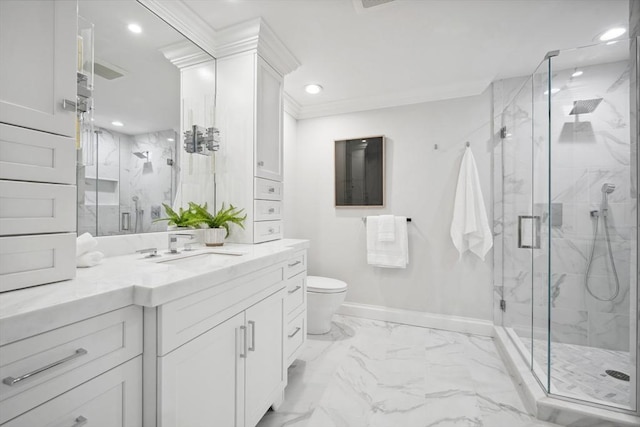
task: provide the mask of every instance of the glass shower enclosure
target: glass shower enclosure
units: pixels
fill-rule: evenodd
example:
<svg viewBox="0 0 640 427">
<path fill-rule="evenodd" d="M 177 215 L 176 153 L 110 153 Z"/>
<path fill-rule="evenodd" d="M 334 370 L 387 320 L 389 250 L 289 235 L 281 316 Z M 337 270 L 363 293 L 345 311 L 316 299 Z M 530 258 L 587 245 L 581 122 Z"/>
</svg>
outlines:
<svg viewBox="0 0 640 427">
<path fill-rule="evenodd" d="M 568 50 L 550 52 L 531 76 L 504 83 L 513 88 L 512 95 L 497 119 L 500 132 L 495 160 L 498 164 L 495 218 L 501 236 L 496 265 L 497 323 L 504 327 L 546 392 L 562 399 L 576 400 L 625 412 L 637 413 L 638 323 L 638 205 L 637 102 L 637 60 L 636 43 L 617 41 Z"/>
</svg>

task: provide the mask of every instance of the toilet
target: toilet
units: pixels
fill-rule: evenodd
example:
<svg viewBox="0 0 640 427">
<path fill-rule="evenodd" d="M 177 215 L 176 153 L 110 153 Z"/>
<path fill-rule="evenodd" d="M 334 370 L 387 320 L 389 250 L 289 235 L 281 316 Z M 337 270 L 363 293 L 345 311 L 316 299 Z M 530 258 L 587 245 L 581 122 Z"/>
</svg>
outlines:
<svg viewBox="0 0 640 427">
<path fill-rule="evenodd" d="M 347 284 L 339 280 L 325 277 L 313 276 L 307 276 L 307 333 L 312 335 L 327 334 L 331 329 L 331 319 L 345 299 L 347 290 Z"/>
</svg>

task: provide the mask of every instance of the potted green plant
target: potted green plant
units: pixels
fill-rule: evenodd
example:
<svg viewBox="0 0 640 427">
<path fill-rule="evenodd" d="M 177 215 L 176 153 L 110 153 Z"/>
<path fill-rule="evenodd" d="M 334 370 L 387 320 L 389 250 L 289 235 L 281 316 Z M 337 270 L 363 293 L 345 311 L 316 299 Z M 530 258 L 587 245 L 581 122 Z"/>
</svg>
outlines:
<svg viewBox="0 0 640 427">
<path fill-rule="evenodd" d="M 191 207 L 191 201 L 188 209 L 179 208 L 178 212 L 174 211 L 168 204 L 162 203 L 167 216 L 164 218 L 160 218 L 153 221 L 153 222 L 168 221 L 168 229 L 183 228 L 192 228 L 198 226 L 201 222 Z"/>
<path fill-rule="evenodd" d="M 229 236 L 230 232 L 230 224 L 235 224 L 244 229 L 243 223 L 247 216 L 246 214 L 242 215 L 245 209 L 239 209 L 230 204 L 229 208 L 225 208 L 225 204 L 223 202 L 221 209 L 214 215 L 209 212 L 206 203 L 202 206 L 191 202 L 189 204 L 190 209 L 194 214 L 194 218 L 198 219 L 200 224 L 204 224 L 209 227 L 204 230 L 204 241 L 207 246 L 223 246 L 225 238 Z"/>
</svg>

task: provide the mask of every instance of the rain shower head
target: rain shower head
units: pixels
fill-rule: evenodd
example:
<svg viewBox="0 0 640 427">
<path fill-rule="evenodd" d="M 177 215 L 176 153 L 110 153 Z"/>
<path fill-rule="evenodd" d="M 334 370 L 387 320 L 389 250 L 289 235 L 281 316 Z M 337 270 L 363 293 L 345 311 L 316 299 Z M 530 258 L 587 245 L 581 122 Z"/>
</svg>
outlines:
<svg viewBox="0 0 640 427">
<path fill-rule="evenodd" d="M 604 98 L 593 98 L 595 99 L 578 100 L 574 102 L 573 107 L 569 114 L 571 115 L 584 114 L 592 113 L 599 105 Z"/>
<path fill-rule="evenodd" d="M 606 183 L 602 186 L 601 190 L 604 194 L 608 194 L 612 193 L 615 189 L 615 185 L 610 183 Z"/>
<path fill-rule="evenodd" d="M 149 151 L 144 151 L 146 152 L 133 152 L 134 155 L 141 159 L 146 159 L 148 162 L 149 158 Z"/>
</svg>

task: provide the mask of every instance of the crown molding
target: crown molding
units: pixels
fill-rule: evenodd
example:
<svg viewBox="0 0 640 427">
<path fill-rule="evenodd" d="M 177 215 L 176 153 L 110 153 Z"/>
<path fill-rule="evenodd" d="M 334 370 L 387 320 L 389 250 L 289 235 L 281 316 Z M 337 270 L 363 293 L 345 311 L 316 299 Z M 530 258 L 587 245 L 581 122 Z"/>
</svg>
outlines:
<svg viewBox="0 0 640 427">
<path fill-rule="evenodd" d="M 286 92 L 284 92 L 283 103 L 284 111 L 290 115 L 297 120 L 300 116 L 302 108 L 300 104 L 292 97 Z"/>
<path fill-rule="evenodd" d="M 149 10 L 182 34 L 211 56 L 215 57 L 215 47 L 216 31 L 211 27 L 196 13 L 182 1 L 142 0 L 135 0 Z"/>
<path fill-rule="evenodd" d="M 216 57 L 220 58 L 252 50 L 256 50 L 276 71 L 282 75 L 286 75 L 298 68 L 300 63 L 293 54 L 275 34 L 271 28 L 260 18 L 256 18 L 249 21 L 243 22 L 217 31 L 216 42 Z"/>
<path fill-rule="evenodd" d="M 170 62 L 180 69 L 214 60 L 210 55 L 200 49 L 192 43 L 188 41 L 183 41 L 176 43 L 161 48 L 160 51 Z"/>
<path fill-rule="evenodd" d="M 335 115 L 365 111 L 386 108 L 417 104 L 455 98 L 479 95 L 486 89 L 491 82 L 491 79 L 485 79 L 458 85 L 454 87 L 441 87 L 434 90 L 429 90 L 417 93 L 413 92 L 398 94 L 376 95 L 363 98 L 355 98 L 312 105 L 305 106 L 301 106 L 299 113 L 296 118 L 300 120 Z"/>
</svg>

